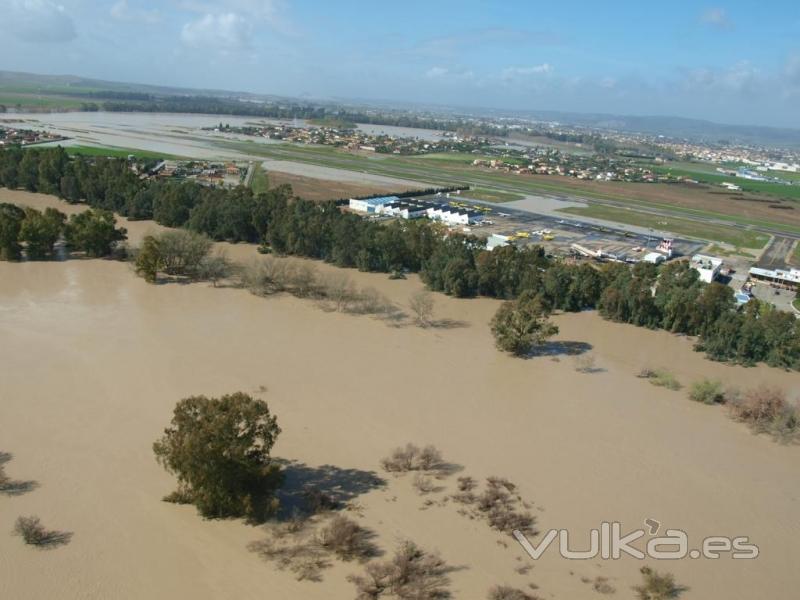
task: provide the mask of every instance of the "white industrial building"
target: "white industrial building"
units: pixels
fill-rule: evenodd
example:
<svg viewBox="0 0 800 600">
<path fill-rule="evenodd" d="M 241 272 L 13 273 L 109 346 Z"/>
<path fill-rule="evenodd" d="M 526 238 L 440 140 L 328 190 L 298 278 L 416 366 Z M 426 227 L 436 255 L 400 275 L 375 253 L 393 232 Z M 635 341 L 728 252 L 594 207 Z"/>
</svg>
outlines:
<svg viewBox="0 0 800 600">
<path fill-rule="evenodd" d="M 394 216 L 406 219 L 418 218 L 427 215 L 427 207 L 422 204 L 398 201 L 386 204 L 379 208 L 377 213 L 389 216 Z"/>
<path fill-rule="evenodd" d="M 666 256 L 658 252 L 650 252 L 643 257 L 643 261 L 658 265 L 666 260 Z"/>
<path fill-rule="evenodd" d="M 407 219 L 426 217 L 433 220 L 441 221 L 449 225 L 467 225 L 480 223 L 484 218 L 484 213 L 477 211 L 472 211 L 462 208 L 453 207 L 448 204 L 421 200 L 401 200 L 397 195 L 364 199 L 349 199 L 349 208 L 355 212 L 366 214 L 381 215 L 396 217 Z"/>
<path fill-rule="evenodd" d="M 706 255 L 697 254 L 692 257 L 690 263 L 691 267 L 698 271 L 700 280 L 706 283 L 710 283 L 716 279 L 720 272 L 723 261 L 719 258 Z"/>
<path fill-rule="evenodd" d="M 480 223 L 484 217 L 483 213 L 459 209 L 446 204 L 430 204 L 427 208 L 427 215 L 429 219 L 441 221 L 451 225 L 467 225 Z"/>
<path fill-rule="evenodd" d="M 383 197 L 380 197 L 364 199 L 349 199 L 349 208 L 354 211 L 364 213 L 380 213 L 382 206 L 396 202 L 400 199 L 396 196 L 387 196 Z"/>
</svg>

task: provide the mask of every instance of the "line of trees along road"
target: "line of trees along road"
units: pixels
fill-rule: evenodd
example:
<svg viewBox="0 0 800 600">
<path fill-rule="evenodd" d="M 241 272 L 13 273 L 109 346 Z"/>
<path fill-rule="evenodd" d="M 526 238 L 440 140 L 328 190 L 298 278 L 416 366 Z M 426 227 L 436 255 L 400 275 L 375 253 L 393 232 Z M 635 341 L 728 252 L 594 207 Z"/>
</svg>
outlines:
<svg viewBox="0 0 800 600">
<path fill-rule="evenodd" d="M 597 308 L 602 316 L 611 320 L 698 337 L 697 347 L 713 359 L 746 364 L 764 362 L 777 367 L 800 369 L 800 325 L 793 315 L 754 300 L 738 311 L 730 288 L 717 283 L 704 284 L 686 262 L 674 261 L 660 267 L 649 264 L 570 265 L 546 257 L 542 247 L 531 246 L 520 249 L 510 246 L 487 251 L 479 238 L 448 232 L 439 225 L 424 220 L 375 222 L 342 212 L 333 203 L 316 203 L 293 197 L 290 186 L 282 186 L 256 195 L 243 186 L 229 190 L 214 189 L 187 182 L 152 182 L 139 180 L 123 159 L 68 157 L 62 148 L 0 150 L 0 183 L 7 187 L 54 194 L 72 203 L 84 201 L 91 207 L 119 213 L 133 219 L 152 219 L 165 226 L 184 227 L 217 240 L 262 243 L 276 253 L 308 257 L 366 271 L 383 272 L 417 271 L 430 289 L 459 297 L 484 296 L 513 300 L 523 292 L 532 293 L 546 310 L 578 311 Z"/>
</svg>

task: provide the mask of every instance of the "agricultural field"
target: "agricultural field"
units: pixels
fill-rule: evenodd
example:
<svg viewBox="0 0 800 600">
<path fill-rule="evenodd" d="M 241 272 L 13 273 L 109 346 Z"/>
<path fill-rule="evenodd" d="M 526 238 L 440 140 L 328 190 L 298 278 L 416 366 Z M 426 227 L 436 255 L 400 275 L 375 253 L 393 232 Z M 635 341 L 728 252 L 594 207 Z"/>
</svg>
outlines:
<svg viewBox="0 0 800 600">
<path fill-rule="evenodd" d="M 26 94 L 9 93 L 0 88 L 0 105 L 8 107 L 20 107 L 25 109 L 38 110 L 46 109 L 49 110 L 54 110 L 58 109 L 69 110 L 79 109 L 83 103 L 90 101 L 74 97 L 69 97 L 53 95 Z"/>
<path fill-rule="evenodd" d="M 407 191 L 407 186 L 398 185 L 359 183 L 309 177 L 276 171 L 264 172 L 264 178 L 268 183 L 268 187 L 256 190 L 254 177 L 253 188 L 255 193 L 286 184 L 291 185 L 294 195 L 308 200 L 317 201 L 336 200 L 353 197 L 366 196 L 377 194 L 383 194 L 387 195 Z"/>
<path fill-rule="evenodd" d="M 693 238 L 726 243 L 737 248 L 760 249 L 764 247 L 769 240 L 769 235 L 732 227 L 728 227 L 678 218 L 655 215 L 629 209 L 592 204 L 586 207 L 572 207 L 559 210 L 562 212 L 578 216 L 600 219 L 663 231 L 672 232 L 676 234 Z"/>
<path fill-rule="evenodd" d="M 654 173 L 690 178 L 709 185 L 720 185 L 724 182 L 730 182 L 740 186 L 743 191 L 768 195 L 783 199 L 800 200 L 800 185 L 785 185 L 777 183 L 753 181 L 742 178 L 698 170 L 691 170 L 683 168 L 674 168 L 670 166 L 654 165 L 650 166 Z"/>
</svg>

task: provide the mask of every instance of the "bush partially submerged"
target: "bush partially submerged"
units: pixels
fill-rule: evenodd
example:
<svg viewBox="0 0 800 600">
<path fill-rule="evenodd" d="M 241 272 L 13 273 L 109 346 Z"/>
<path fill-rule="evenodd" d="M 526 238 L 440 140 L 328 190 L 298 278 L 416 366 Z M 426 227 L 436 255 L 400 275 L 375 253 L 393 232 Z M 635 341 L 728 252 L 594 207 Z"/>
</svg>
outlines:
<svg viewBox="0 0 800 600">
<path fill-rule="evenodd" d="M 333 553 L 341 559 L 346 561 L 353 560 L 365 561 L 377 554 L 377 550 L 371 540 L 373 533 L 362 527 L 354 520 L 345 516 L 337 515 L 331 520 L 329 524 L 321 529 L 317 535 L 317 542 L 323 548 Z"/>
<path fill-rule="evenodd" d="M 47 531 L 37 516 L 24 517 L 20 516 L 15 523 L 14 533 L 22 537 L 25 543 L 32 545 L 42 545 L 47 538 Z"/>
<path fill-rule="evenodd" d="M 427 291 L 421 291 L 414 294 L 410 299 L 409 306 L 414 316 L 414 320 L 416 325 L 424 328 L 430 326 L 432 323 L 434 308 L 434 299 L 432 294 Z"/>
<path fill-rule="evenodd" d="M 646 379 L 653 385 L 666 388 L 675 391 L 680 390 L 682 386 L 679 381 L 675 378 L 673 374 L 666 370 L 662 369 L 643 368 L 638 375 L 638 377 Z"/>
<path fill-rule="evenodd" d="M 181 400 L 175 407 L 172 421 L 161 439 L 154 443 L 153 448 L 159 463 L 178 478 L 179 486 L 178 493 L 165 498 L 172 501 L 193 503 L 203 516 L 210 518 L 244 516 L 251 520 L 262 521 L 277 508 L 274 494 L 282 481 L 282 474 L 278 466 L 271 461 L 270 452 L 280 430 L 266 403 L 241 392 L 217 398 L 194 396 Z"/>
<path fill-rule="evenodd" d="M 786 398 L 785 394 L 779 389 L 762 386 L 750 390 L 743 394 L 732 399 L 729 403 L 732 417 L 750 426 L 754 431 L 768 433 L 782 440 L 796 439 L 800 434 L 800 408 L 796 403 L 792 404 Z"/>
<path fill-rule="evenodd" d="M 538 597 L 527 593 L 519 589 L 503 585 L 501 586 L 496 586 L 490 590 L 487 596 L 488 600 L 538 600 Z"/>
<path fill-rule="evenodd" d="M 725 393 L 721 382 L 715 380 L 703 379 L 692 384 L 689 394 L 691 400 L 711 405 L 716 404 L 720 404 L 725 402 Z"/>
<path fill-rule="evenodd" d="M 48 530 L 43 526 L 39 518 L 35 516 L 24 517 L 22 516 L 15 521 L 14 534 L 22 537 L 26 544 L 42 547 L 48 547 L 60 545 L 68 543 L 72 536 L 72 533 Z"/>
<path fill-rule="evenodd" d="M 668 573 L 662 574 L 651 569 L 650 567 L 645 566 L 640 569 L 643 579 L 643 583 L 633 588 L 639 600 L 666 600 L 678 598 L 687 588 L 676 584 L 673 575 Z"/>
<path fill-rule="evenodd" d="M 383 562 L 372 562 L 367 565 L 363 576 L 352 576 L 348 578 L 357 588 L 357 600 L 375 600 L 389 595 L 402 600 L 439 600 L 450 598 L 448 573 L 450 569 L 438 555 L 429 553 L 410 542 L 403 542 L 391 560 Z"/>
<path fill-rule="evenodd" d="M 535 535 L 535 518 L 525 510 L 526 506 L 518 492 L 515 485 L 506 479 L 497 477 L 488 477 L 483 493 L 477 494 L 473 491 L 475 487 L 474 482 L 471 478 L 459 478 L 459 485 L 460 491 L 452 496 L 453 500 L 472 508 L 472 516 L 485 519 L 489 526 L 499 531 L 510 534 L 516 529 L 527 535 Z"/>
<path fill-rule="evenodd" d="M 373 288 L 358 289 L 347 274 L 333 272 L 321 275 L 314 264 L 299 259 L 281 258 L 269 255 L 263 258 L 255 260 L 245 267 L 241 274 L 241 284 L 255 294 L 261 296 L 267 296 L 280 293 L 288 293 L 297 297 L 316 299 L 325 309 L 353 314 L 390 315 L 398 311 L 388 299 Z"/>
<path fill-rule="evenodd" d="M 266 560 L 274 562 L 279 569 L 291 571 L 298 580 L 321 581 L 322 571 L 330 566 L 333 555 L 343 561 L 355 560 L 365 562 L 378 554 L 378 548 L 371 542 L 375 534 L 348 517 L 337 515 L 324 526 L 314 531 L 315 518 L 296 515 L 288 521 L 267 528 L 271 534 L 268 538 L 249 544 L 248 548 Z"/>
<path fill-rule="evenodd" d="M 410 443 L 403 447 L 399 447 L 395 449 L 389 457 L 384 458 L 381 462 L 382 466 L 386 471 L 393 472 L 426 471 L 433 471 L 443 466 L 443 460 L 440 451 L 430 444 L 421 449 L 415 445 Z"/>
<path fill-rule="evenodd" d="M 287 570 L 293 573 L 298 581 L 322 581 L 322 571 L 332 565 L 327 552 L 312 540 L 306 537 L 297 536 L 287 541 L 277 534 L 274 538 L 263 540 L 249 544 L 248 548 L 252 551 L 257 553 L 264 559 L 275 563 L 280 570 Z"/>
</svg>

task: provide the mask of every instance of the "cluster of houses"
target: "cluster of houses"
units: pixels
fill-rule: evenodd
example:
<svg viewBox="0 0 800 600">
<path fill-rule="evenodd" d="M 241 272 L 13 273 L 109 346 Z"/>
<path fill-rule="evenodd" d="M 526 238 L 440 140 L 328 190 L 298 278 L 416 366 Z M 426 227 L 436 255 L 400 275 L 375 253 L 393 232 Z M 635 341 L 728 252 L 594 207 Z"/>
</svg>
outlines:
<svg viewBox="0 0 800 600">
<path fill-rule="evenodd" d="M 160 178 L 175 178 L 190 179 L 204 185 L 219 187 L 220 186 L 233 186 L 238 185 L 247 169 L 246 166 L 231 162 L 195 161 L 182 161 L 166 160 L 159 163 L 150 171 L 151 175 Z"/>
<path fill-rule="evenodd" d="M 368 215 L 395 217 L 404 219 L 425 218 L 442 222 L 448 225 L 473 225 L 481 223 L 484 218 L 484 213 L 454 206 L 447 203 L 430 200 L 403 200 L 396 196 L 385 196 L 373 198 L 349 200 L 349 209 L 357 213 Z"/>
<path fill-rule="evenodd" d="M 665 181 L 669 178 L 654 173 L 649 169 L 635 165 L 631 161 L 611 159 L 605 157 L 591 156 L 581 157 L 556 151 L 545 151 L 534 157 L 530 153 L 494 159 L 482 158 L 473 160 L 471 165 L 521 175 L 553 175 L 571 177 L 582 180 L 605 181 L 649 182 Z"/>
<path fill-rule="evenodd" d="M 437 152 L 458 151 L 470 151 L 488 144 L 488 140 L 476 137 L 463 137 L 451 132 L 441 133 L 441 140 L 424 140 L 410 135 L 399 136 L 382 133 L 368 133 L 347 124 L 340 126 L 311 126 L 291 125 L 287 123 L 269 123 L 269 124 L 234 127 L 222 125 L 208 129 L 218 133 L 234 133 L 293 143 L 326 145 L 344 148 L 349 150 L 408 155 L 425 154 Z"/>
<path fill-rule="evenodd" d="M 44 131 L 39 131 L 9 127 L 0 127 L 0 147 L 6 146 L 17 145 L 24 146 L 49 142 L 66 140 L 67 138 L 62 136 Z"/>
</svg>

